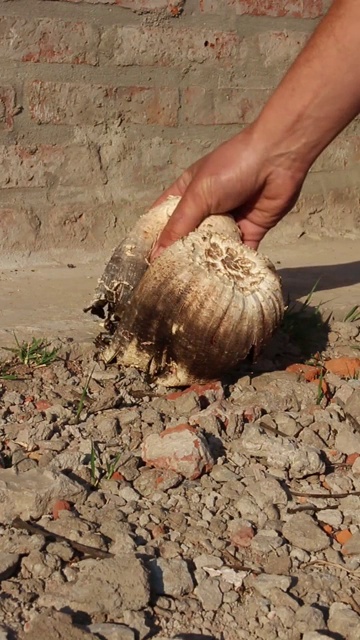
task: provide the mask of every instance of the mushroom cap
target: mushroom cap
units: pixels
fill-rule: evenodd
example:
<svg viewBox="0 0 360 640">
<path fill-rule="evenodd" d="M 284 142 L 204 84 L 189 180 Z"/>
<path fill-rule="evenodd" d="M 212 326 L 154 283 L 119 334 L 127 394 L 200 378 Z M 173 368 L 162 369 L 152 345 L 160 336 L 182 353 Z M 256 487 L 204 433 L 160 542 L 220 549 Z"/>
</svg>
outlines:
<svg viewBox="0 0 360 640">
<path fill-rule="evenodd" d="M 166 386 L 184 386 L 191 383 L 219 378 L 233 369 L 250 354 L 256 358 L 282 320 L 284 307 L 280 280 L 268 258 L 242 244 L 239 229 L 231 216 L 210 216 L 194 231 L 168 248 L 150 266 L 147 259 L 154 241 L 179 201 L 179 198 L 171 198 L 141 218 L 133 230 L 137 233 L 137 241 L 128 238 L 116 252 L 116 270 L 113 257 L 105 271 L 108 311 L 116 321 L 116 328 L 110 343 L 103 352 L 104 359 L 108 362 L 116 358 L 119 363 L 138 367 Z M 129 282 L 129 259 L 131 263 L 132 282 Z M 99 287 L 105 287 L 103 277 Z M 148 234 L 143 242 L 145 227 Z M 137 268 L 133 268 L 135 255 Z"/>
</svg>

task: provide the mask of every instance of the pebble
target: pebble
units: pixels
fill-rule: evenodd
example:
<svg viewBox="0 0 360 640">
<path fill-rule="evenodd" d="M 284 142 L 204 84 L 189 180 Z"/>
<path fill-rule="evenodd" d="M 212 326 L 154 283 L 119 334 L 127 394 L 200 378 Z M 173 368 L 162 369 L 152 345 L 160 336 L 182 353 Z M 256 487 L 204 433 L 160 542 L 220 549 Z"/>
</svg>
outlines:
<svg viewBox="0 0 360 640">
<path fill-rule="evenodd" d="M 88 625 L 86 628 L 90 633 L 103 640 L 136 640 L 135 631 L 129 627 L 122 624 L 102 623 Z"/>
<path fill-rule="evenodd" d="M 1 470 L 0 481 L 0 523 L 12 521 L 16 517 L 20 517 L 26 520 L 39 518 L 46 513 L 50 512 L 53 504 L 57 499 L 73 501 L 86 495 L 85 489 L 78 483 L 60 473 L 46 469 L 42 470 L 35 468 L 25 472 L 17 476 L 12 469 Z"/>
<path fill-rule="evenodd" d="M 342 636 L 347 640 L 357 640 L 360 636 L 360 617 L 350 606 L 340 602 L 335 602 L 330 606 L 328 627 L 331 632 L 340 634 Z"/>
<path fill-rule="evenodd" d="M 263 573 L 255 577 L 252 584 L 255 590 L 261 595 L 266 598 L 270 597 L 274 589 L 279 589 L 285 592 L 290 588 L 292 582 L 292 578 L 287 576 L 276 575 L 272 575 Z"/>
<path fill-rule="evenodd" d="M 203 607 L 204 611 L 217 611 L 220 607 L 222 603 L 223 599 L 223 595 L 220 589 L 219 585 L 219 581 L 217 579 L 205 578 L 200 582 L 195 589 L 194 593 L 199 599 Z"/>
<path fill-rule="evenodd" d="M 194 585 L 187 563 L 183 560 L 179 559 L 175 559 L 154 558 L 147 564 L 150 571 L 150 584 L 152 592 L 158 595 L 166 595 L 178 598 L 193 591 Z"/>
<path fill-rule="evenodd" d="M 20 557 L 18 554 L 12 553 L 0 552 L 0 581 L 6 580 L 12 576 L 16 571 L 19 564 Z"/>
<path fill-rule="evenodd" d="M 283 527 L 283 535 L 294 546 L 309 552 L 315 552 L 323 550 L 330 546 L 330 539 L 313 519 L 311 516 L 304 513 L 299 513 L 290 517 Z"/>
</svg>

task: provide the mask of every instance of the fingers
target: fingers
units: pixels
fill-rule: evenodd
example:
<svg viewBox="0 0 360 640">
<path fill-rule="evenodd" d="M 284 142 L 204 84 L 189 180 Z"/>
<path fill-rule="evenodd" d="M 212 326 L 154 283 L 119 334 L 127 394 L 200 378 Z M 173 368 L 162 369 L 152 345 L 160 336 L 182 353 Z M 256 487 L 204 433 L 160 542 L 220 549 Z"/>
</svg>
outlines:
<svg viewBox="0 0 360 640">
<path fill-rule="evenodd" d="M 268 229 L 264 227 L 257 223 L 252 222 L 252 221 L 246 218 L 241 218 L 243 219 L 238 220 L 238 225 L 241 231 L 242 236 L 242 240 L 244 244 L 256 250 L 257 250 L 259 245 L 261 241 L 267 233 Z"/>
<path fill-rule="evenodd" d="M 200 191 L 193 187 L 189 187 L 185 192 L 180 202 L 158 238 L 154 246 L 150 256 L 150 262 L 156 258 L 169 246 L 181 238 L 187 236 L 191 231 L 195 230 L 204 219 L 209 215 L 210 211 L 205 199 Z"/>
</svg>

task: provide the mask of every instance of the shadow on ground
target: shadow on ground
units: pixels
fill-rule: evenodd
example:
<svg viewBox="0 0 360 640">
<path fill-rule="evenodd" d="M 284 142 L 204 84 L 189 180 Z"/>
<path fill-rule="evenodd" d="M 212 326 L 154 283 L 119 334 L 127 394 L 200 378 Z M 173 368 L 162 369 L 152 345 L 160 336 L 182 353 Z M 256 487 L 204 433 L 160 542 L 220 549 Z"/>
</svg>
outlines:
<svg viewBox="0 0 360 640">
<path fill-rule="evenodd" d="M 279 268 L 278 273 L 282 279 L 284 290 L 291 293 L 291 298 L 307 296 L 317 282 L 316 291 L 321 291 L 352 286 L 360 283 L 360 261 L 354 261 L 354 262 L 330 265 L 308 266 L 297 267 Z"/>
</svg>

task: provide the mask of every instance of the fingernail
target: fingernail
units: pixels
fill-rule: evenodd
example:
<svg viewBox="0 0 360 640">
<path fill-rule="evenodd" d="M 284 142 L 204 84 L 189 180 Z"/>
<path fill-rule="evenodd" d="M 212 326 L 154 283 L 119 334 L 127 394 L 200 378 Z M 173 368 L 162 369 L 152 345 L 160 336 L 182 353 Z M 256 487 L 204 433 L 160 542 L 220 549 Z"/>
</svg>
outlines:
<svg viewBox="0 0 360 640">
<path fill-rule="evenodd" d="M 159 257 L 164 250 L 165 249 L 157 244 L 155 244 L 150 254 L 149 261 L 150 259 L 150 263 L 154 261 L 155 259 Z"/>
</svg>

